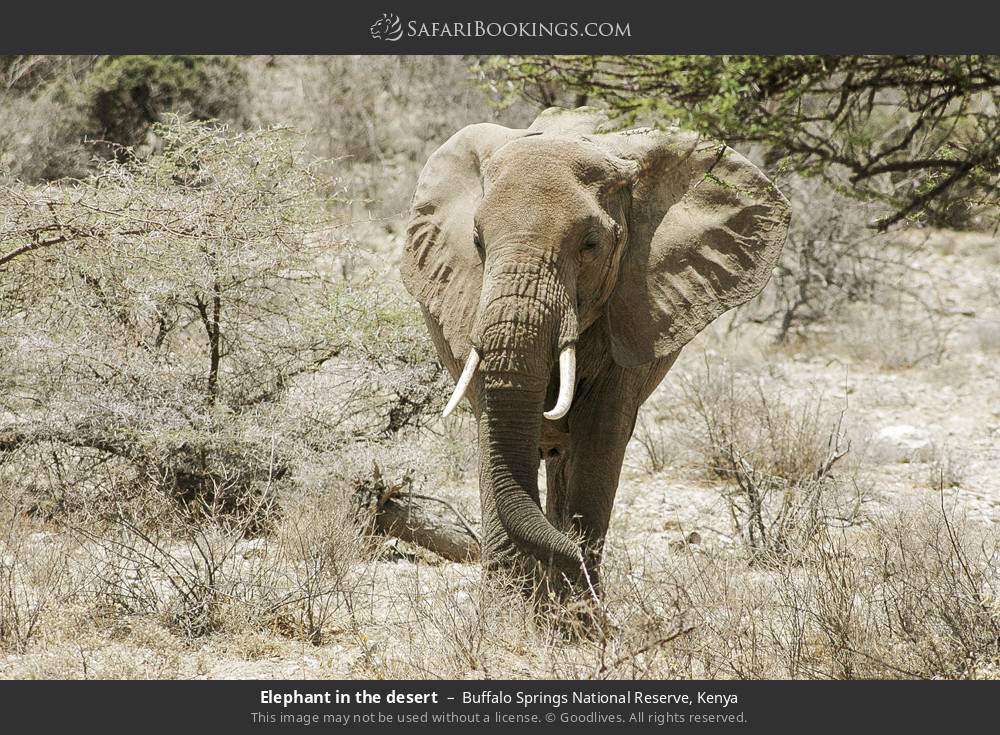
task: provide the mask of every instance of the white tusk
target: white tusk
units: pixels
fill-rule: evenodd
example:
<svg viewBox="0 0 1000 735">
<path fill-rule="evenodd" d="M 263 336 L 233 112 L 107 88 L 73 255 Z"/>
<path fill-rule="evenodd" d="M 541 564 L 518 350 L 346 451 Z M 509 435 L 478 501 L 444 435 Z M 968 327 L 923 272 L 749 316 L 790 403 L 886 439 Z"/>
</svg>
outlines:
<svg viewBox="0 0 1000 735">
<path fill-rule="evenodd" d="M 452 396 L 444 410 L 442 416 L 447 418 L 461 401 L 465 394 L 472 380 L 479 363 L 480 357 L 476 350 L 472 349 L 466 363 L 462 373 L 459 378 Z"/>
<path fill-rule="evenodd" d="M 575 384 L 575 345 L 569 345 L 561 351 L 559 359 L 559 392 L 555 406 L 549 411 L 543 414 L 546 419 L 555 420 L 562 418 L 569 411 L 573 399 Z"/>
</svg>

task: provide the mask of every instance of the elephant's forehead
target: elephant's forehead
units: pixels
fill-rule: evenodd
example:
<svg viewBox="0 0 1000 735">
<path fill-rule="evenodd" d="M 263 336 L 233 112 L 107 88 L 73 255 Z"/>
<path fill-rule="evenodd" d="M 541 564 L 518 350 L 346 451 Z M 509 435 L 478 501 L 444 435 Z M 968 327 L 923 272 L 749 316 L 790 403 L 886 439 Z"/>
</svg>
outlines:
<svg viewBox="0 0 1000 735">
<path fill-rule="evenodd" d="M 583 139 L 541 135 L 534 135 L 512 141 L 498 150 L 491 160 L 486 172 L 487 178 L 498 181 L 507 177 L 518 177 L 523 182 L 529 181 L 566 183 L 571 180 L 584 184 L 601 183 L 614 175 L 615 167 L 611 157 L 596 145 Z"/>
</svg>

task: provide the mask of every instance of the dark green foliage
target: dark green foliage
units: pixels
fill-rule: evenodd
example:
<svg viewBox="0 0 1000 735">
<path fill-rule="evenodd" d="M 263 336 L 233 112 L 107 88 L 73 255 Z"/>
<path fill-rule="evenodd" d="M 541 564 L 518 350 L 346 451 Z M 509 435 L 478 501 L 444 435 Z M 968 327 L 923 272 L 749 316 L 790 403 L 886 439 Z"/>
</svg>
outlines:
<svg viewBox="0 0 1000 735">
<path fill-rule="evenodd" d="M 90 133 L 97 138 L 125 146 L 133 146 L 143 142 L 152 124 L 158 121 L 165 112 L 180 112 L 198 120 L 220 119 L 237 121 L 246 90 L 246 76 L 233 57 L 203 56 L 135 56 L 101 57 L 88 75 L 82 89 L 89 118 Z"/>
<path fill-rule="evenodd" d="M 0 174 L 29 182 L 49 181 L 65 177 L 83 178 L 92 170 L 95 154 L 103 158 L 121 155 L 126 149 L 156 142 L 149 137 L 151 126 L 173 112 L 197 121 L 218 119 L 240 129 L 248 118 L 248 81 L 242 58 L 207 56 L 76 56 L 12 55 L 0 56 Z"/>
</svg>

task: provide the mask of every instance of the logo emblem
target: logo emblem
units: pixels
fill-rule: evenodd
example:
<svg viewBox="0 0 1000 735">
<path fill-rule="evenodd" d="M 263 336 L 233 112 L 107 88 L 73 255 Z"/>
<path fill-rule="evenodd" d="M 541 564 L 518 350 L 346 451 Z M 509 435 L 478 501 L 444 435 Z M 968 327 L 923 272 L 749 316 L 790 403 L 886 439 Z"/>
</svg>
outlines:
<svg viewBox="0 0 1000 735">
<path fill-rule="evenodd" d="M 403 31 L 401 21 L 398 15 L 391 13 L 383 13 L 380 19 L 370 26 L 370 33 L 372 38 L 377 40 L 396 41 L 402 37 Z"/>
</svg>

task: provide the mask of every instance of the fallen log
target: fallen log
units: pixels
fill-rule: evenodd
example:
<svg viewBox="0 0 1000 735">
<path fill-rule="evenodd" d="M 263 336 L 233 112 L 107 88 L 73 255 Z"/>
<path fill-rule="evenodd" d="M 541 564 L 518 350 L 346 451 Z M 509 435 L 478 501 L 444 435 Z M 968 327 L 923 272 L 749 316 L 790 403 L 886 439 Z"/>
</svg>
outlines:
<svg viewBox="0 0 1000 735">
<path fill-rule="evenodd" d="M 419 545 L 450 561 L 463 562 L 474 562 L 480 558 L 480 544 L 464 523 L 457 523 L 446 517 L 435 508 L 434 498 L 409 494 L 388 499 L 374 519 L 374 525 L 376 532 Z"/>
<path fill-rule="evenodd" d="M 422 547 L 448 560 L 458 562 L 474 562 L 480 558 L 481 548 L 479 538 L 473 527 L 453 505 L 442 499 L 412 492 L 412 479 L 407 475 L 394 482 L 387 482 L 382 476 L 380 469 L 375 465 L 372 475 L 364 480 L 355 492 L 355 504 L 362 522 L 366 520 L 371 533 L 393 537 Z"/>
</svg>

